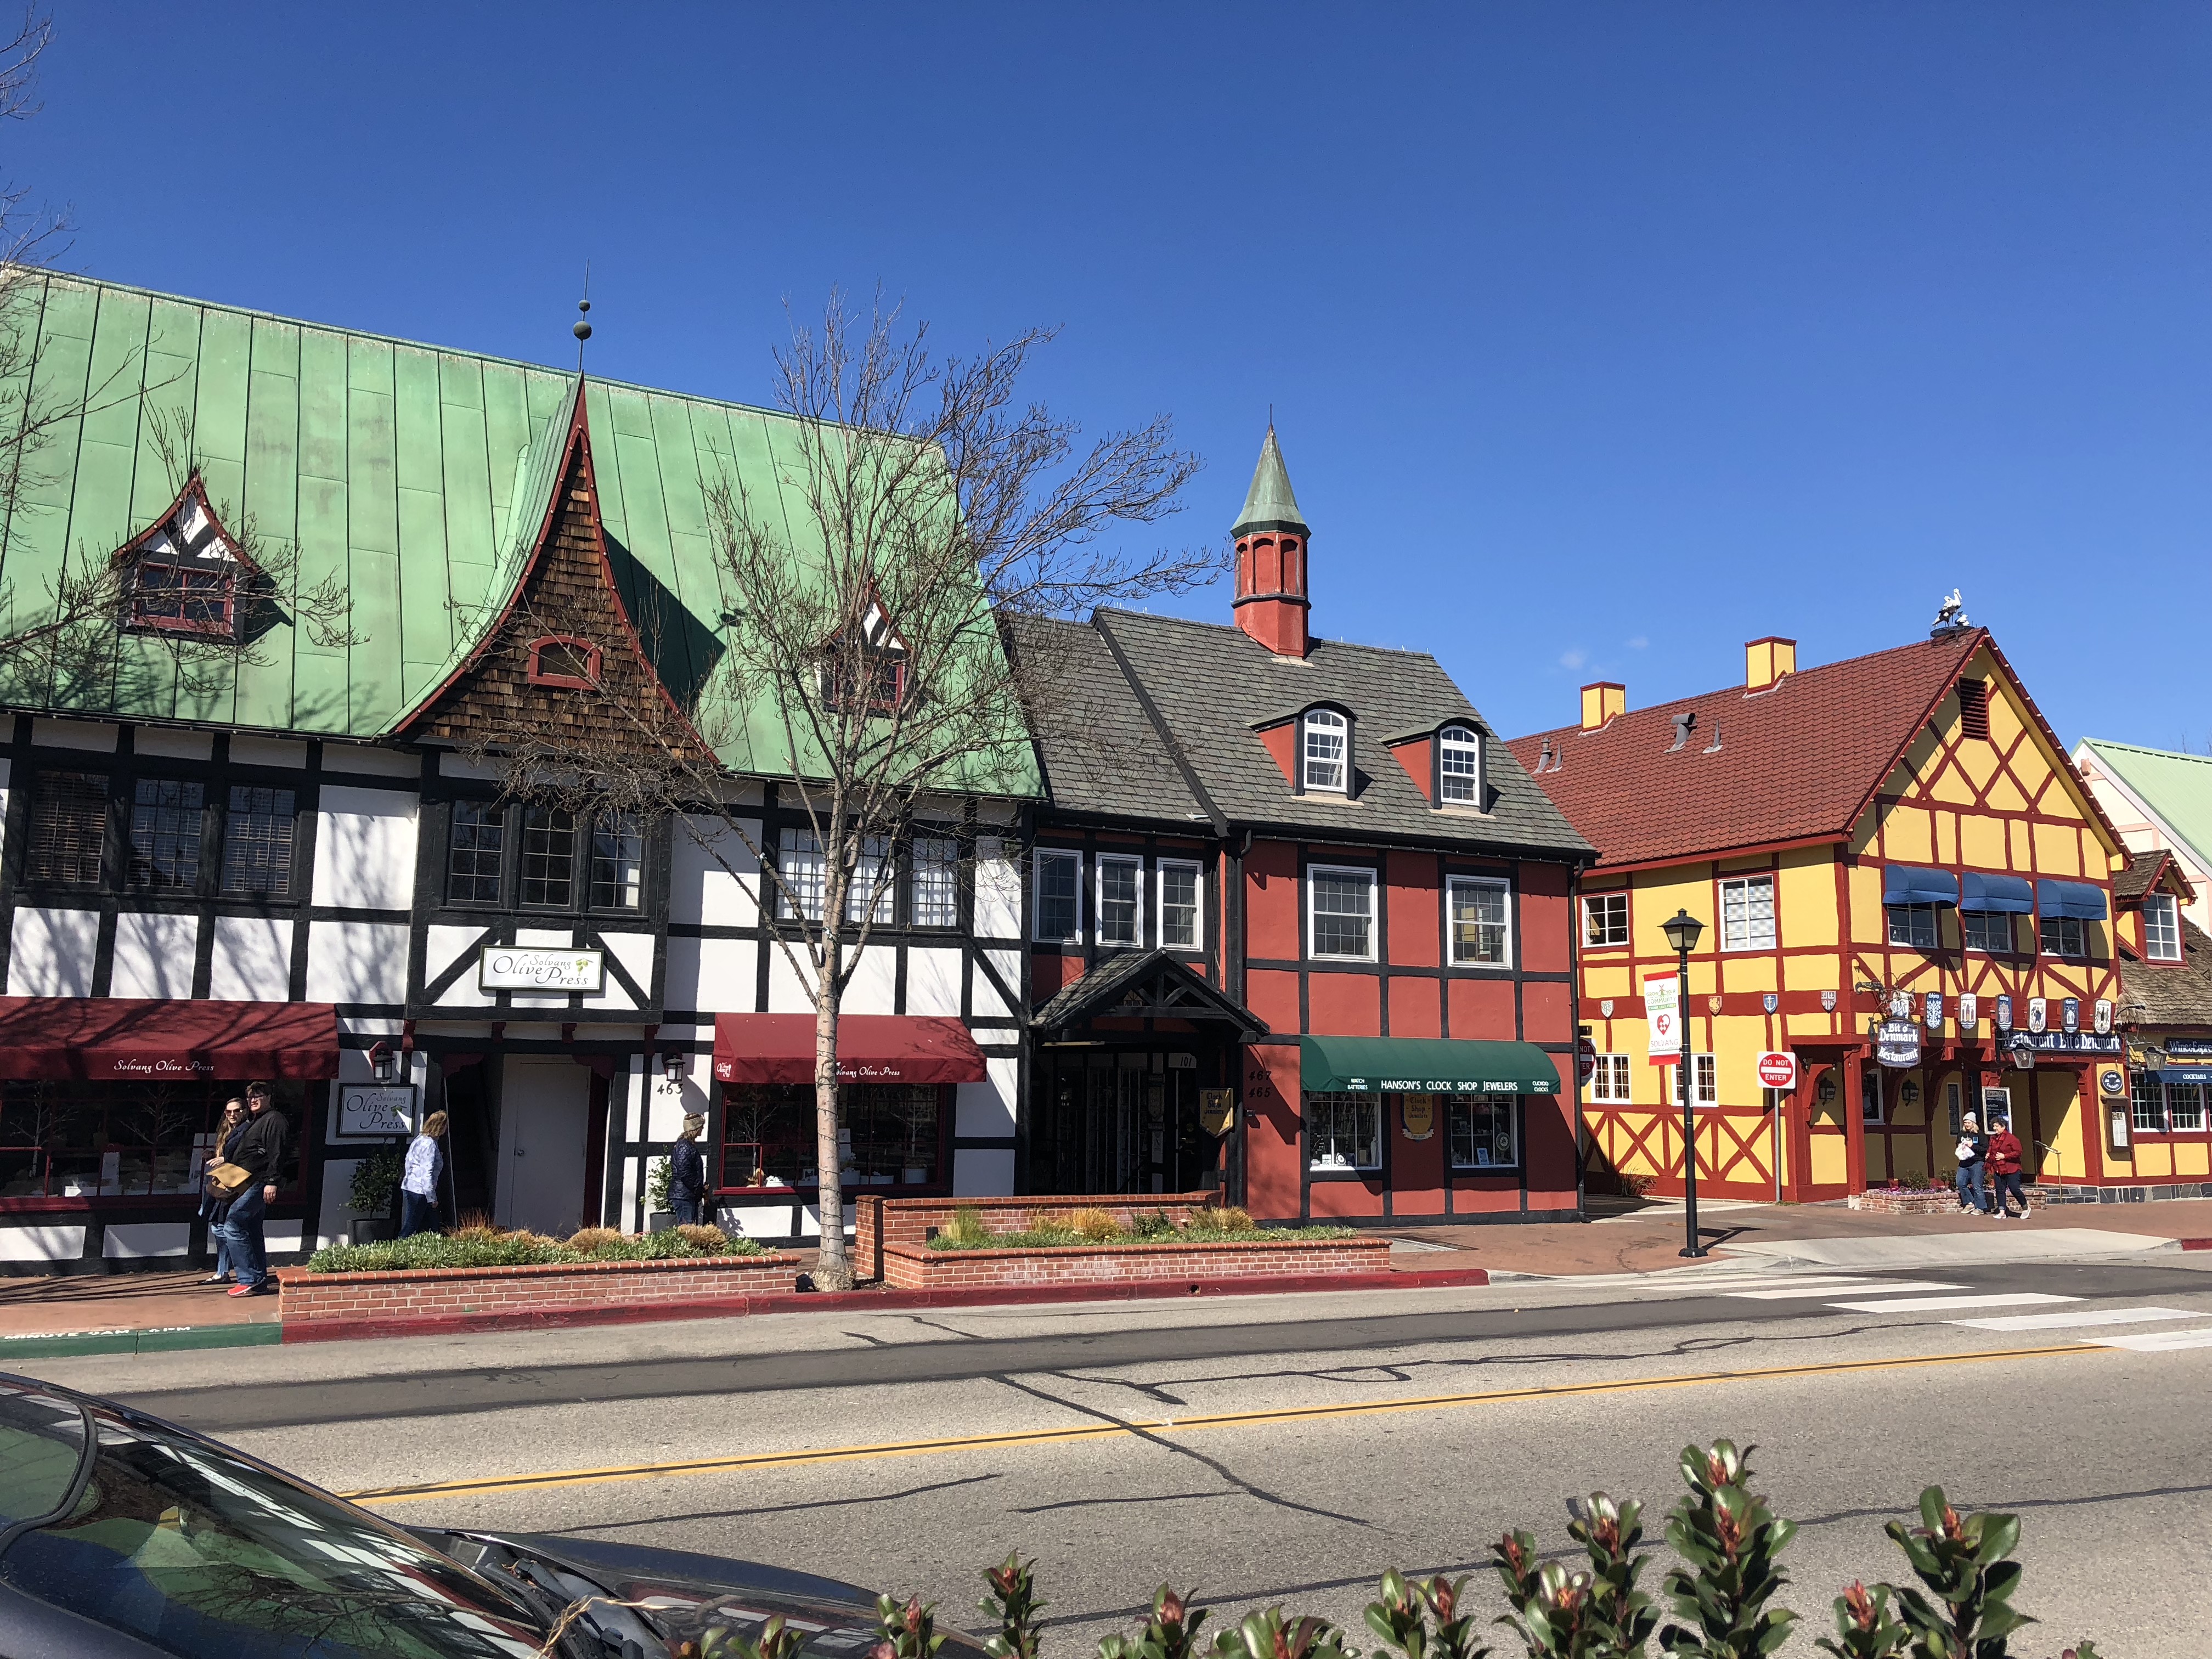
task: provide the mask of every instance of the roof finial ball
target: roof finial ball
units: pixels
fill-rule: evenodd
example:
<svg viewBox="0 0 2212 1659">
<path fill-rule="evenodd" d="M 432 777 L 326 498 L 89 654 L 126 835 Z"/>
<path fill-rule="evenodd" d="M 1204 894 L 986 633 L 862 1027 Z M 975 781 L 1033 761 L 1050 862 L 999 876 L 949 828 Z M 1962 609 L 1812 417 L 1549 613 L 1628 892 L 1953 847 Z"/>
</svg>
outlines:
<svg viewBox="0 0 2212 1659">
<path fill-rule="evenodd" d="M 579 301 L 578 308 L 580 313 L 587 314 L 580 319 L 572 326 L 572 333 L 580 343 L 590 340 L 592 334 L 592 327 L 586 317 L 591 307 L 588 300 Z"/>
</svg>

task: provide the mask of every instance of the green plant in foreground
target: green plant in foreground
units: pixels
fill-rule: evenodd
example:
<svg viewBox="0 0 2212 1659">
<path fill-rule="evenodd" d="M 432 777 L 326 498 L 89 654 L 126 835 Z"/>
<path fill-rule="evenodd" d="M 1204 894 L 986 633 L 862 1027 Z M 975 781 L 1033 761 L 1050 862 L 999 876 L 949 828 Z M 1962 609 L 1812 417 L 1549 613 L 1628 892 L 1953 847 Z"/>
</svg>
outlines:
<svg viewBox="0 0 2212 1659">
<path fill-rule="evenodd" d="M 917 1596 L 909 1596 L 903 1605 L 890 1594 L 878 1596 L 877 1606 L 879 1640 L 870 1651 L 869 1659 L 933 1659 L 946 1638 L 934 1629 L 935 1603 L 922 1604 Z"/>
<path fill-rule="evenodd" d="M 348 1204 L 352 1212 L 367 1216 L 381 1216 L 389 1212 L 404 1174 L 404 1156 L 398 1148 L 383 1148 L 356 1162 L 350 1184 Z"/>
<path fill-rule="evenodd" d="M 1206 1609 L 1188 1610 L 1187 1595 L 1179 1595 L 1164 1583 L 1157 1589 L 1152 1605 L 1152 1614 L 1142 1632 L 1133 1638 L 1114 1636 L 1103 1639 L 1098 1649 L 1100 1659 L 1190 1659 L 1204 1651 L 1199 1645 L 1199 1635 L 1209 1615 Z"/>
<path fill-rule="evenodd" d="M 1045 1605 L 1035 1596 L 1033 1560 L 1024 1564 L 1015 1551 L 997 1568 L 985 1570 L 991 1593 L 980 1602 L 980 1608 L 999 1626 L 998 1632 L 987 1639 L 984 1645 L 995 1659 L 1038 1659 L 1041 1636 L 1035 1621 Z"/>
<path fill-rule="evenodd" d="M 1787 1581 L 1775 1560 L 1798 1530 L 1795 1523 L 1777 1517 L 1764 1499 L 1748 1492 L 1749 1451 L 1723 1439 L 1709 1448 L 1684 1447 L 1679 1465 L 1691 1492 L 1669 1516 L 1668 1540 L 1689 1565 L 1670 1571 L 1663 1583 L 1674 1613 L 1687 1624 L 1668 1626 L 1660 1635 L 1662 1649 L 1688 1659 L 1755 1659 L 1780 1647 L 1798 1614 L 1766 1605 Z"/>
<path fill-rule="evenodd" d="M 1341 1632 L 1324 1620 L 1309 1615 L 1285 1620 L 1282 1608 L 1277 1607 L 1251 1614 L 1231 1629 L 1223 1631 L 1215 1639 L 1211 1650 L 1215 1659 L 1358 1659 L 1342 1646 Z"/>
<path fill-rule="evenodd" d="M 1885 1529 L 1902 1549 L 1934 1600 L 1914 1588 L 1898 1591 L 1904 1622 L 1913 1632 L 1913 1659 L 2002 1659 L 2006 1636 L 2033 1621 L 2009 1604 L 2023 1569 L 2008 1557 L 2019 1540 L 2020 1522 L 2015 1515 L 1977 1512 L 1962 1517 L 1948 1503 L 1941 1486 L 1930 1486 L 1920 1495 L 1921 1528 L 1892 1521 Z"/>
<path fill-rule="evenodd" d="M 1379 1598 L 1364 1610 L 1366 1622 L 1390 1649 L 1409 1659 L 1486 1659 L 1492 1650 L 1474 1643 L 1475 1615 L 1457 1613 L 1468 1579 L 1451 1580 L 1441 1575 L 1429 1580 L 1407 1579 L 1395 1569 L 1383 1574 Z"/>
</svg>

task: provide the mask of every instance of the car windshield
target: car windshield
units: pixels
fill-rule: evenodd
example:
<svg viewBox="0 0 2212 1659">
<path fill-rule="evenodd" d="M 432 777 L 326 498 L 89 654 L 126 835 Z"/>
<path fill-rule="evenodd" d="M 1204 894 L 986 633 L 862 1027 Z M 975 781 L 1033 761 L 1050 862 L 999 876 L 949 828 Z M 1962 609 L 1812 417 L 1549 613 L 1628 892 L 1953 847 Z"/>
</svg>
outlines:
<svg viewBox="0 0 2212 1659">
<path fill-rule="evenodd" d="M 529 1605 L 377 1519 L 202 1441 L 94 1411 L 94 1455 L 88 1480 L 67 1513 L 21 1534 L 0 1557 L 0 1576 L 21 1592 L 133 1635 L 181 1659 L 518 1659 L 540 1652 L 545 1622 Z M 41 1453 L 20 1419 L 35 1401 L 65 1407 L 52 1396 L 0 1395 L 0 1484 L 7 1509 L 43 1517 L 67 1499 L 82 1449 L 58 1480 L 54 1454 Z M 17 1468 L 27 1468 L 52 1501 L 15 1497 Z M 46 1444 L 64 1448 L 67 1435 L 45 1434 Z"/>
</svg>

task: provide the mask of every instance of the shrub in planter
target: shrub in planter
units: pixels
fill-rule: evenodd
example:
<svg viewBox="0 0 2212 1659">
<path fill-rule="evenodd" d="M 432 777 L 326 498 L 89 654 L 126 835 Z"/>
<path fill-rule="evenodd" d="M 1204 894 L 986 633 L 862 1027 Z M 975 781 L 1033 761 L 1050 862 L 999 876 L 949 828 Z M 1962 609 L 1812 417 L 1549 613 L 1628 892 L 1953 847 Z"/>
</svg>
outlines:
<svg viewBox="0 0 2212 1659">
<path fill-rule="evenodd" d="M 732 1239 L 715 1228 L 686 1227 L 649 1235 L 627 1235 L 607 1229 L 586 1229 L 564 1242 L 527 1231 L 502 1232 L 489 1228 L 471 1228 L 444 1235 L 419 1234 L 409 1238 L 365 1245 L 328 1247 L 313 1254 L 307 1265 L 311 1272 L 328 1273 L 481 1267 L 599 1261 L 651 1261 L 762 1254 L 762 1247 L 751 1239 Z"/>
<path fill-rule="evenodd" d="M 349 1192 L 349 1208 L 365 1216 L 381 1217 L 392 1211 L 404 1172 L 404 1155 L 399 1149 L 386 1146 L 356 1162 Z"/>
</svg>

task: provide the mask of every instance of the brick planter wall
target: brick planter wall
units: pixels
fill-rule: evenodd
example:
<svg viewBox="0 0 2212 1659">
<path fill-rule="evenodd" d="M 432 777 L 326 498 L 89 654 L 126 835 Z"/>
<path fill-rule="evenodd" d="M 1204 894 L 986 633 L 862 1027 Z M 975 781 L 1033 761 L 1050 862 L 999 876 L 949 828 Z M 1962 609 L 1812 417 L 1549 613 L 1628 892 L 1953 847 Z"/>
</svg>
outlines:
<svg viewBox="0 0 2212 1659">
<path fill-rule="evenodd" d="M 1390 1271 L 1389 1239 L 1377 1237 L 1337 1240 L 1284 1240 L 1195 1244 L 1186 1243 L 1116 1244 L 1026 1249 L 934 1250 L 919 1243 L 891 1243 L 883 1246 L 885 1283 L 897 1289 L 965 1289 L 1010 1286 L 1107 1285 L 1139 1280 L 1188 1280 L 1194 1284 L 1231 1277 L 1382 1273 Z"/>
<path fill-rule="evenodd" d="M 1954 1190 L 1948 1186 L 1924 1190 L 1876 1188 L 1847 1196 L 1848 1208 L 1898 1214 L 1946 1214 L 1958 1212 L 1958 1200 Z M 2051 1200 L 2047 1194 L 2033 1187 L 2023 1188 L 2031 1212 L 2045 1206 Z"/>
<path fill-rule="evenodd" d="M 313 1336 L 319 1328 L 366 1327 L 401 1321 L 542 1317 L 548 1324 L 592 1322 L 589 1316 L 621 1317 L 627 1310 L 697 1304 L 742 1303 L 749 1297 L 793 1291 L 798 1259 L 789 1255 L 766 1253 L 750 1256 L 344 1273 L 314 1273 L 298 1267 L 277 1269 L 280 1316 L 289 1335 Z"/>
<path fill-rule="evenodd" d="M 1126 1229 L 1139 1216 L 1163 1211 L 1179 1225 L 1212 1195 L 1200 1192 L 1146 1196 L 1125 1194 L 1000 1198 L 929 1198 L 895 1199 L 863 1195 L 857 1200 L 854 1265 L 859 1277 L 888 1282 L 884 1249 L 890 1244 L 921 1246 L 933 1229 L 946 1226 L 957 1209 L 978 1210 L 988 1231 L 1019 1231 L 1078 1210 L 1097 1209 L 1108 1212 Z"/>
</svg>

